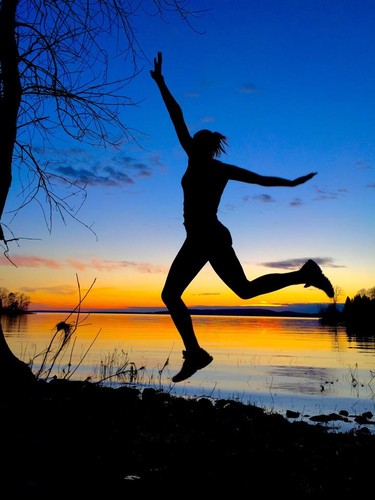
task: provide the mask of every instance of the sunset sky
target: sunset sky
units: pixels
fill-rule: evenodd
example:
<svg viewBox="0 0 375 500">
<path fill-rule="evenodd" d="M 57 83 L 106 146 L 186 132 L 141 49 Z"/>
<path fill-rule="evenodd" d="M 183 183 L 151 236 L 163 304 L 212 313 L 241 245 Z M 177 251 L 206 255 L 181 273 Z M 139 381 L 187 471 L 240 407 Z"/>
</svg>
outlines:
<svg viewBox="0 0 375 500">
<path fill-rule="evenodd" d="M 249 279 L 271 272 L 282 272 L 299 268 L 307 258 L 315 258 L 340 293 L 339 302 L 375 285 L 375 2 L 371 0 L 190 0 L 189 8 L 203 12 L 191 19 L 192 29 L 170 13 L 163 22 L 157 17 L 139 13 L 135 21 L 139 43 L 145 53 L 140 65 L 143 69 L 124 90 L 139 105 L 126 108 L 122 120 L 134 131 L 135 141 L 125 140 L 118 150 L 102 150 L 72 141 L 56 132 L 55 149 L 45 149 L 53 169 L 87 184 L 87 198 L 77 216 L 94 232 L 73 220 L 61 221 L 57 213 L 50 233 L 45 223 L 40 206 L 36 203 L 23 208 L 14 219 L 12 211 L 20 204 L 20 182 L 15 178 L 3 221 L 20 241 L 11 243 L 9 255 L 16 267 L 1 255 L 0 287 L 27 294 L 31 300 L 30 309 L 62 309 L 74 307 L 78 301 L 77 277 L 83 292 L 96 281 L 83 306 L 102 309 L 133 309 L 137 307 L 163 307 L 160 295 L 169 267 L 184 238 L 181 180 L 187 160 L 178 142 L 157 88 L 148 72 L 158 51 L 163 51 L 163 72 L 168 86 L 183 109 L 186 121 L 192 133 L 202 128 L 219 131 L 228 137 L 229 147 L 222 160 L 263 174 L 292 178 L 314 171 L 319 174 L 309 182 L 296 188 L 269 188 L 231 182 L 224 193 L 218 217 L 231 231 L 235 248 Z M 225 306 L 268 305 L 283 307 L 287 304 L 326 303 L 328 299 L 322 291 L 296 286 L 246 301 L 240 299 L 225 286 L 207 265 L 184 294 L 188 306 Z M 110 71 L 116 77 L 127 76 L 130 65 L 119 57 L 110 62 Z"/>
</svg>

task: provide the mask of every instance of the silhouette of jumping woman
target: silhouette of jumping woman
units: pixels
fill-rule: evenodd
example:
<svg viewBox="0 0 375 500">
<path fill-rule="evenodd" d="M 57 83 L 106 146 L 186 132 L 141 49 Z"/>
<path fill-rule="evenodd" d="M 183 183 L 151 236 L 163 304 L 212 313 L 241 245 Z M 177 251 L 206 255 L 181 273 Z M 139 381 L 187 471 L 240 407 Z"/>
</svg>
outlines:
<svg viewBox="0 0 375 500">
<path fill-rule="evenodd" d="M 248 280 L 232 246 L 231 232 L 216 218 L 221 197 L 229 180 L 270 187 L 275 186 L 295 187 L 306 182 L 317 174 L 312 173 L 290 180 L 278 177 L 260 175 L 249 170 L 225 163 L 216 159 L 221 153 L 225 153 L 226 137 L 219 133 L 206 130 L 201 130 L 191 136 L 185 122 L 182 110 L 167 87 L 162 72 L 162 53 L 158 51 L 158 56 L 154 60 L 154 69 L 149 72 L 156 83 L 175 129 L 180 144 L 188 156 L 188 165 L 181 181 L 184 195 L 183 210 L 186 238 L 171 266 L 162 293 L 162 298 L 181 337 L 185 348 L 182 352 L 184 361 L 181 370 L 172 378 L 173 382 L 180 382 L 192 376 L 196 371 L 206 367 L 214 358 L 201 348 L 195 334 L 191 317 L 188 309 L 182 299 L 183 292 L 208 261 L 214 270 L 227 286 L 242 299 L 248 299 L 293 285 L 303 284 L 321 289 L 330 297 L 334 296 L 333 286 L 314 261 L 309 260 L 297 271 L 264 275 L 253 280 Z"/>
</svg>

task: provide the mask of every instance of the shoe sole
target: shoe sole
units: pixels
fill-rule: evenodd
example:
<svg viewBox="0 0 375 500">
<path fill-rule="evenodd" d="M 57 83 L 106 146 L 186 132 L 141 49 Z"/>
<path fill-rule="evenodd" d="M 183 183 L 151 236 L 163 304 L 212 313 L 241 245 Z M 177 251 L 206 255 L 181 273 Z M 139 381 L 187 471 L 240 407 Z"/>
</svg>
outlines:
<svg viewBox="0 0 375 500">
<path fill-rule="evenodd" d="M 334 296 L 334 290 L 332 285 L 328 278 L 322 274 L 322 276 L 316 282 L 308 283 L 305 284 L 304 288 L 308 288 L 308 287 L 312 286 L 321 290 L 324 291 L 329 298 L 333 298 Z"/>
<path fill-rule="evenodd" d="M 180 375 L 180 374 L 182 370 L 173 377 L 172 376 L 172 381 L 175 383 L 183 381 L 189 378 L 193 375 L 199 370 L 204 368 L 210 364 L 213 360 L 213 357 L 211 357 L 205 363 L 201 365 L 197 365 L 189 371 L 187 371 L 186 375 Z"/>
<path fill-rule="evenodd" d="M 306 288 L 312 286 L 321 290 L 324 291 L 329 298 L 334 298 L 334 290 L 332 285 L 329 279 L 325 276 L 320 268 L 316 262 L 312 260 L 308 262 L 313 269 L 310 269 L 310 272 L 316 273 L 316 279 L 313 278 L 311 282 L 307 282 L 304 287 Z"/>
</svg>

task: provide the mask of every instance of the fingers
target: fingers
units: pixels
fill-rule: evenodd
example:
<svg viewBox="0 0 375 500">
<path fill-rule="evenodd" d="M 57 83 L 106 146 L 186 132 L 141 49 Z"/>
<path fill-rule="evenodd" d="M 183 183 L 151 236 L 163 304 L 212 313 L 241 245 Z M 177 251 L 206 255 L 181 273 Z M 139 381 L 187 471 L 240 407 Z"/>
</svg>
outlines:
<svg viewBox="0 0 375 500">
<path fill-rule="evenodd" d="M 157 57 L 154 57 L 154 66 L 153 70 L 150 70 L 150 73 L 153 79 L 156 80 L 160 79 L 162 75 L 162 52 L 160 51 L 157 53 Z"/>
<path fill-rule="evenodd" d="M 157 55 L 157 59 L 155 56 L 154 61 L 154 71 L 161 73 L 162 59 L 162 52 L 159 51 Z"/>
<path fill-rule="evenodd" d="M 155 65 L 161 73 L 162 61 L 162 52 L 158 52 L 157 62 L 155 59 Z"/>
</svg>

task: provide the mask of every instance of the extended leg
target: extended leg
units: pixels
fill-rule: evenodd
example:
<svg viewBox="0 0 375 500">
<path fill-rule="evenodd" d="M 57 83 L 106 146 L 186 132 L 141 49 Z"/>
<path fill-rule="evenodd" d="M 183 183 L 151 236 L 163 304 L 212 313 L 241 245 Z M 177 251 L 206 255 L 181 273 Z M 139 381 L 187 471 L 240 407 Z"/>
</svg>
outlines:
<svg viewBox="0 0 375 500">
<path fill-rule="evenodd" d="M 164 287 L 162 293 L 162 298 L 167 307 L 185 346 L 183 353 L 184 361 L 181 370 L 172 378 L 173 382 L 180 382 L 190 377 L 198 370 L 203 368 L 209 364 L 214 359 L 205 350 L 200 347 L 194 331 L 191 316 L 186 306 L 181 297 L 183 292 L 192 280 L 202 268 L 206 264 L 207 260 L 200 252 L 197 252 L 195 246 L 185 242 L 172 264 Z"/>
<path fill-rule="evenodd" d="M 173 262 L 167 277 L 162 293 L 162 299 L 168 309 L 172 319 L 177 329 L 181 336 L 186 349 L 189 351 L 199 349 L 199 345 L 195 335 L 191 318 L 189 311 L 181 297 L 186 288 L 206 263 L 207 261 L 204 257 L 196 255 L 187 242 L 185 242 Z"/>
</svg>

